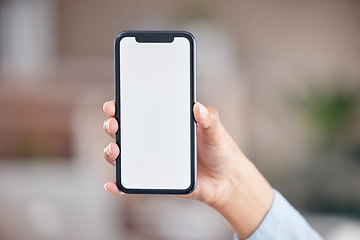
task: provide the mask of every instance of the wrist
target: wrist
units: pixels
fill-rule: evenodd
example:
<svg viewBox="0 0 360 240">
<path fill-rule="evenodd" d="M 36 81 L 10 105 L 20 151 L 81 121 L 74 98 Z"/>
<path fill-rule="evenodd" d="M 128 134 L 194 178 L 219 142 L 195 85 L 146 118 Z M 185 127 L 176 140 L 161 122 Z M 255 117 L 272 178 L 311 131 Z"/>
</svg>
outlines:
<svg viewBox="0 0 360 240">
<path fill-rule="evenodd" d="M 259 226 L 270 208 L 273 201 L 273 191 L 270 185 L 254 165 L 251 161 L 250 161 L 241 153 L 234 162 L 231 173 L 226 182 L 223 193 L 218 199 L 209 205 L 214 208 L 221 214 L 224 216 L 241 239 L 249 237 Z"/>
</svg>

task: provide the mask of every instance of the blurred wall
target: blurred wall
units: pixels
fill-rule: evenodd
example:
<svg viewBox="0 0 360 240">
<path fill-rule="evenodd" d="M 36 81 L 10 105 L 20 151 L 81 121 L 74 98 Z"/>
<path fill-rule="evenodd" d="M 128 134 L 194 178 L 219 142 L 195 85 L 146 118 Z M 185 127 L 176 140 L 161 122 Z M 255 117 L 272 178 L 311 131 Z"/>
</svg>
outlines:
<svg viewBox="0 0 360 240">
<path fill-rule="evenodd" d="M 102 183 L 114 178 L 114 170 L 103 161 L 102 150 L 110 140 L 101 129 L 105 116 L 101 109 L 103 102 L 114 97 L 113 81 L 113 40 L 119 32 L 125 30 L 190 30 L 197 38 L 198 76 L 198 100 L 216 107 L 225 126 L 243 150 L 271 182 L 299 209 L 320 213 L 319 217 L 308 216 L 319 231 L 330 239 L 343 230 L 342 223 L 349 221 L 346 216 L 360 217 L 359 164 L 359 102 L 357 97 L 360 83 L 360 30 L 358 26 L 360 15 L 360 3 L 356 1 L 272 1 L 260 2 L 238 1 L 126 1 L 12 0 L 0 0 L 0 211 L 4 213 L 0 219 L 0 239 L 20 239 L 26 236 L 30 239 L 90 238 L 106 232 L 110 237 L 120 235 L 130 239 L 146 238 L 163 239 L 231 239 L 232 231 L 218 214 L 200 203 L 165 197 L 126 196 L 119 199 L 102 192 Z M 332 122 L 331 129 L 320 130 L 317 115 L 328 116 L 320 126 Z M 15 202 L 19 195 L 30 203 L 22 207 L 23 211 L 4 211 L 21 206 L 22 201 Z M 86 212 L 89 220 L 78 228 L 70 228 L 66 223 L 73 218 L 72 226 L 78 226 Z M 334 214 L 334 222 L 325 222 L 322 214 Z M 19 218 L 27 229 L 16 231 Z M 27 191 L 21 191 L 21 182 L 19 178 L 27 182 Z M 346 126 L 335 116 L 346 116 Z M 49 232 L 41 230 L 42 224 L 53 230 Z M 59 190 L 52 192 L 47 189 L 54 185 Z M 337 135 L 323 135 L 332 129 Z M 336 217 L 345 215 L 346 220 Z"/>
</svg>

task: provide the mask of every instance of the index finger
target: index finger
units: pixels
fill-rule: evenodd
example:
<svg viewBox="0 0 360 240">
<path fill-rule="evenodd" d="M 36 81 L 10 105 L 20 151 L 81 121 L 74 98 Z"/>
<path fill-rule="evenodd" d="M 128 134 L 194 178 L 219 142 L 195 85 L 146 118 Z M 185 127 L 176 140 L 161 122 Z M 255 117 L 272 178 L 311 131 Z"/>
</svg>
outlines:
<svg viewBox="0 0 360 240">
<path fill-rule="evenodd" d="M 115 100 L 110 100 L 112 101 L 105 102 L 103 106 L 103 110 L 106 114 L 107 112 L 107 115 L 111 117 L 115 117 Z"/>
</svg>

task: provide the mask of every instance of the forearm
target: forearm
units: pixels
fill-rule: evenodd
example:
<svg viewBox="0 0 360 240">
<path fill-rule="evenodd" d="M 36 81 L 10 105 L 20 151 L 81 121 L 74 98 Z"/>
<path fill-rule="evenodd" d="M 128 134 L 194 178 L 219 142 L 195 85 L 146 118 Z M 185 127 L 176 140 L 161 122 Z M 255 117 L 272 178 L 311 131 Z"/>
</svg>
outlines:
<svg viewBox="0 0 360 240">
<path fill-rule="evenodd" d="M 244 239 L 248 237 L 258 228 L 271 206 L 273 199 L 273 191 L 270 185 L 254 165 L 253 163 L 249 161 L 246 157 L 241 154 L 237 160 L 233 170 L 229 177 L 229 189 L 226 194 L 210 205 L 213 207 L 223 215 L 241 239 Z"/>
</svg>

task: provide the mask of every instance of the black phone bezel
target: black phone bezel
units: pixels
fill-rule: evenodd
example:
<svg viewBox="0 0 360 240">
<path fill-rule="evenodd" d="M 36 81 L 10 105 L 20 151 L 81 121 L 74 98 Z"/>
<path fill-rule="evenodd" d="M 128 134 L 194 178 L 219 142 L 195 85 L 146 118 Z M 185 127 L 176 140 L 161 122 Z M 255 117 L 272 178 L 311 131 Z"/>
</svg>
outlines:
<svg viewBox="0 0 360 240">
<path fill-rule="evenodd" d="M 190 186 L 185 189 L 132 189 L 124 187 L 121 182 L 121 150 L 116 162 L 116 183 L 120 191 L 130 194 L 170 194 L 183 195 L 188 194 L 195 190 L 197 182 L 197 165 L 196 132 L 196 123 L 193 112 L 193 106 L 196 101 L 196 49 L 195 38 L 191 33 L 184 31 L 123 31 L 115 38 L 115 107 L 116 105 L 115 117 L 118 122 L 118 131 L 116 134 L 116 143 L 120 149 L 121 143 L 121 129 L 120 103 L 121 99 L 120 92 L 120 42 L 123 37 L 135 37 L 138 42 L 172 42 L 175 37 L 184 37 L 189 40 L 190 46 L 190 104 L 189 109 L 190 113 L 191 149 L 191 175 Z"/>
</svg>

